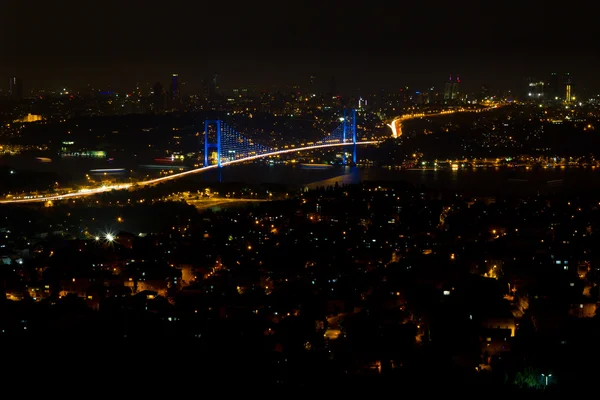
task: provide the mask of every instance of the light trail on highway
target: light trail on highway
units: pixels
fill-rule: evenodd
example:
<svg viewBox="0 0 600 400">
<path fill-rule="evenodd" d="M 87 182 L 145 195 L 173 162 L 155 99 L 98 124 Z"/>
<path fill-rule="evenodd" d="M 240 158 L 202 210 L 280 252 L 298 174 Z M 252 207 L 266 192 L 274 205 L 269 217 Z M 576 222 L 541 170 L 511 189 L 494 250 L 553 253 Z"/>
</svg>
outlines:
<svg viewBox="0 0 600 400">
<path fill-rule="evenodd" d="M 123 190 L 136 187 L 152 185 L 181 178 L 185 176 L 200 173 L 212 169 L 218 168 L 218 165 L 210 165 L 166 176 L 133 183 L 129 183 L 106 186 L 90 189 L 82 189 L 78 191 L 69 193 L 46 196 L 42 196 L 0 200 L 0 204 L 36 203 L 36 202 L 59 201 L 74 198 L 85 197 L 108 192 L 115 190 Z M 314 150 L 325 148 L 345 146 L 351 146 L 355 144 L 350 142 L 344 143 L 334 143 L 279 150 L 267 153 L 234 160 L 221 162 L 221 166 L 227 166 L 269 157 L 296 152 Z M 370 141 L 357 141 L 355 145 L 371 145 L 380 143 L 380 141 L 374 140 Z"/>
<path fill-rule="evenodd" d="M 499 107 L 495 105 L 486 108 L 478 109 L 467 109 L 447 110 L 436 113 L 420 113 L 406 114 L 395 118 L 387 125 L 392 131 L 392 136 L 395 138 L 402 136 L 402 122 L 412 119 L 428 117 L 434 117 L 464 112 L 479 112 L 488 111 Z"/>
</svg>

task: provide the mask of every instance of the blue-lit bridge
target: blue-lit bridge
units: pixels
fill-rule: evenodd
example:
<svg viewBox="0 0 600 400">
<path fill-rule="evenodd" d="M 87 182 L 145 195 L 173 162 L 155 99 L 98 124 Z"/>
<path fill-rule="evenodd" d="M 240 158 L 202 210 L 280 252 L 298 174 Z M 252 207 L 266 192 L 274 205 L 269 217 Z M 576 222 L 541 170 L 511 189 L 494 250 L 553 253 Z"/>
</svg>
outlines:
<svg viewBox="0 0 600 400">
<path fill-rule="evenodd" d="M 204 130 L 204 168 L 211 164 L 209 159 L 211 154 L 211 149 L 214 157 L 213 163 L 219 167 L 227 165 L 236 160 L 244 161 L 254 158 L 267 157 L 271 155 L 281 154 L 282 149 L 272 148 L 259 144 L 237 132 L 223 121 L 219 120 L 206 120 Z M 343 117 L 340 118 L 340 124 L 330 133 L 325 136 L 321 140 L 309 143 L 306 149 L 340 145 L 344 146 L 349 145 L 353 145 L 352 160 L 356 164 L 356 154 L 357 136 L 356 111 L 354 109 L 349 112 L 344 111 Z M 217 140 L 211 143 L 209 137 L 212 132 Z M 348 163 L 344 152 L 344 163 Z M 298 147 L 291 151 L 299 151 Z"/>
<path fill-rule="evenodd" d="M 0 200 L 0 204 L 15 203 L 27 203 L 53 201 L 89 196 L 116 190 L 133 189 L 137 187 L 152 185 L 203 172 L 208 170 L 269 157 L 290 153 L 335 147 L 352 146 L 352 162 L 356 164 L 356 148 L 360 145 L 368 145 L 380 143 L 375 140 L 359 140 L 357 135 L 356 110 L 344 111 L 344 117 L 340 118 L 340 124 L 335 129 L 320 140 L 298 147 L 291 146 L 282 149 L 269 147 L 259 144 L 237 132 L 223 121 L 219 120 L 205 120 L 204 141 L 204 163 L 203 167 L 193 169 L 161 177 L 138 182 L 107 185 L 95 188 L 83 189 L 67 193 L 13 197 Z M 346 163 L 346 153 L 344 153 L 344 163 Z M 211 136 L 215 139 L 212 143 Z M 214 163 L 209 162 L 213 159 Z"/>
</svg>

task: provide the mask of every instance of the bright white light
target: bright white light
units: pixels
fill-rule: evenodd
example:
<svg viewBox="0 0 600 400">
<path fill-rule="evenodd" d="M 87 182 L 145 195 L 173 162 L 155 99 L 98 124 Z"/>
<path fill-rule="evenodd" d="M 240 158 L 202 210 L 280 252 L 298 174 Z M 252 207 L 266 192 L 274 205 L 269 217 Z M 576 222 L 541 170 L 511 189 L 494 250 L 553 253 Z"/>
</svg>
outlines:
<svg viewBox="0 0 600 400">
<path fill-rule="evenodd" d="M 108 242 L 113 242 L 115 238 L 112 234 L 108 233 L 107 233 L 105 237 Z"/>
<path fill-rule="evenodd" d="M 99 235 L 98 237 L 97 235 L 95 238 L 95 241 L 99 241 L 100 239 Z"/>
<path fill-rule="evenodd" d="M 390 124 L 386 124 L 391 128 L 392 132 L 392 134 L 394 138 L 398 138 L 397 124 L 397 120 L 400 118 L 395 118 Z"/>
</svg>

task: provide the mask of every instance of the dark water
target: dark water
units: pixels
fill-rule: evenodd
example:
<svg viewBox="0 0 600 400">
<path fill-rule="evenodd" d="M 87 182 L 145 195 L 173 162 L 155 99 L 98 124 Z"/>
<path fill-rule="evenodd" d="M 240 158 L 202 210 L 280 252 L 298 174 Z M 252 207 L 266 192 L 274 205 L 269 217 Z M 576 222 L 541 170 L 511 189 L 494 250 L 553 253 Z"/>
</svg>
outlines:
<svg viewBox="0 0 600 400">
<path fill-rule="evenodd" d="M 417 186 L 424 186 L 430 189 L 446 191 L 453 191 L 476 195 L 489 195 L 551 193 L 555 192 L 574 193 L 600 189 L 600 170 L 587 167 L 547 168 L 484 168 L 451 170 L 447 169 L 429 170 L 393 170 L 381 168 L 362 168 L 337 166 L 325 169 L 314 169 L 295 166 L 255 164 L 226 167 L 219 170 L 212 170 L 185 178 L 205 182 L 242 182 L 250 184 L 261 184 L 265 183 L 283 185 L 291 187 L 309 187 L 350 184 L 359 183 L 363 181 L 404 181 Z M 140 171 L 138 160 L 132 158 L 111 163 L 98 159 L 61 159 L 55 156 L 52 163 L 42 164 L 36 162 L 33 155 L 12 157 L 0 157 L 0 164 L 29 170 L 53 172 L 80 180 L 91 168 L 126 168 Z M 548 182 L 560 179 L 560 182 Z M 157 172 L 151 171 L 153 175 Z"/>
<path fill-rule="evenodd" d="M 430 189 L 445 191 L 455 191 L 468 194 L 484 196 L 517 194 L 526 195 L 541 193 L 574 193 L 600 189 L 600 170 L 589 168 L 540 169 L 510 168 L 488 168 L 466 169 L 454 171 L 446 169 L 432 170 L 392 170 L 381 168 L 338 167 L 322 170 L 314 170 L 288 166 L 243 165 L 224 168 L 220 171 L 210 171 L 200 178 L 205 181 L 214 182 L 245 182 L 250 184 L 273 183 L 294 186 L 307 186 L 311 188 L 318 186 L 353 184 L 365 181 L 405 181 L 418 187 L 422 185 Z"/>
</svg>

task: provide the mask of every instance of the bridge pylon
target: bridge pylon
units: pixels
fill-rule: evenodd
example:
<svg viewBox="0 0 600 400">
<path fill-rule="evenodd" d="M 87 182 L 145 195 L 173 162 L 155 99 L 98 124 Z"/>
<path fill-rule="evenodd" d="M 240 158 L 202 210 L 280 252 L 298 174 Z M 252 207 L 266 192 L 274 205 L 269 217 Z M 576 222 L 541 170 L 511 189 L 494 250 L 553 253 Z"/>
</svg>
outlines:
<svg viewBox="0 0 600 400">
<path fill-rule="evenodd" d="M 356 165 L 357 159 L 357 134 L 356 113 L 356 109 L 352 109 L 352 123 L 351 130 L 352 128 L 353 148 L 353 164 Z"/>
<path fill-rule="evenodd" d="M 208 155 L 209 153 L 209 149 L 213 148 L 217 148 L 217 164 L 220 169 L 221 165 L 221 120 L 205 120 L 204 137 L 204 167 L 209 166 L 209 159 Z M 209 135 L 209 127 L 214 124 L 216 128 L 217 143 L 210 143 L 208 135 Z"/>
<path fill-rule="evenodd" d="M 357 148 L 356 141 L 357 143 L 356 120 L 356 109 L 352 109 L 349 113 L 345 107 L 343 111 L 342 136 L 342 143 L 346 143 L 348 139 L 348 134 L 351 134 L 351 139 L 353 144 L 352 157 L 352 161 L 355 166 L 357 159 Z M 345 166 L 348 163 L 346 151 L 344 151 L 342 161 Z M 351 117 L 348 116 L 350 113 Z"/>
</svg>

